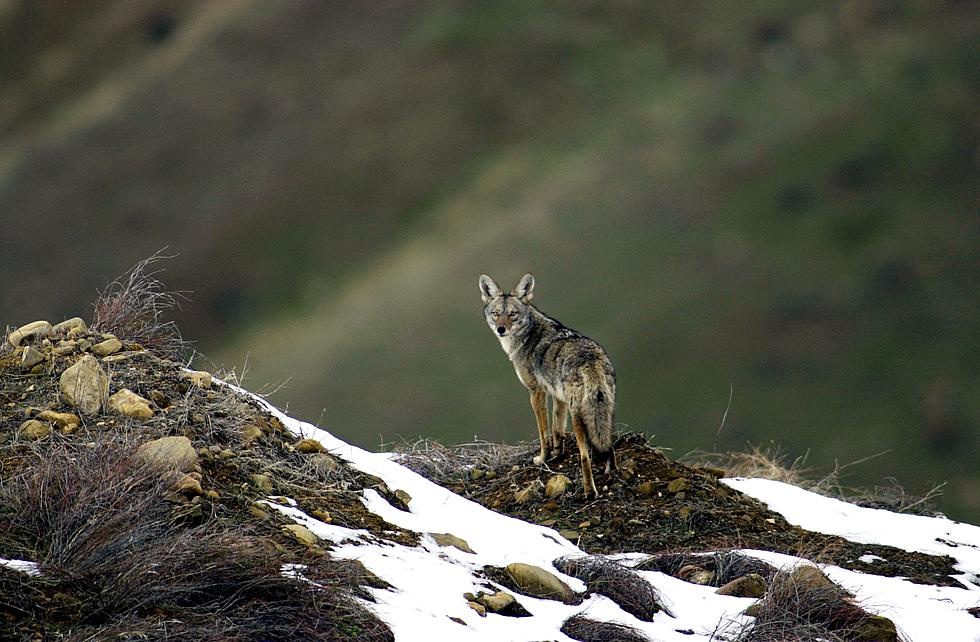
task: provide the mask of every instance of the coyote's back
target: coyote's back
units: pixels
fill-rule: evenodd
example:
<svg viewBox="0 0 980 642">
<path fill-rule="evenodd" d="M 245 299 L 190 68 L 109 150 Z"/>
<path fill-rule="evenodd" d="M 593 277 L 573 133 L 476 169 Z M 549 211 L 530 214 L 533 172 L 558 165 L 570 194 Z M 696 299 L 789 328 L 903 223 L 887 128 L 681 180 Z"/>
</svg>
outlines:
<svg viewBox="0 0 980 642">
<path fill-rule="evenodd" d="M 534 284 L 534 278 L 528 273 L 511 293 L 505 293 L 486 275 L 480 276 L 480 287 L 485 306 L 485 318 L 512 362 L 519 379 L 528 390 L 538 427 L 542 447 L 537 462 L 542 463 L 549 456 L 549 445 L 553 452 L 561 447 L 567 414 L 571 415 L 581 460 L 586 494 L 597 495 L 592 475 L 590 450 L 608 473 L 615 467 L 613 436 L 615 400 L 615 376 L 613 367 L 603 348 L 596 342 L 543 313 L 530 303 Z M 553 407 L 550 431 L 548 424 L 547 399 L 550 395 Z"/>
</svg>

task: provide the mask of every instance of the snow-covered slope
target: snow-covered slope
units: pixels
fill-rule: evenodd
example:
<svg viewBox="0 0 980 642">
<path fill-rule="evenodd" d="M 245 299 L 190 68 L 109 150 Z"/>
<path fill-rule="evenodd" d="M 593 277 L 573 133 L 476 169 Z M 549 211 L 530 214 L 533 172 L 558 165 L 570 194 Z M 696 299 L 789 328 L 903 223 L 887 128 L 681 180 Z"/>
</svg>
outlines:
<svg viewBox="0 0 980 642">
<path fill-rule="evenodd" d="M 293 507 L 270 504 L 333 545 L 332 556 L 356 559 L 391 585 L 392 589 L 371 589 L 376 602 L 369 606 L 390 626 L 399 641 L 425 640 L 492 641 L 571 640 L 559 631 L 564 619 L 582 613 L 595 619 L 628 624 L 655 640 L 683 642 L 721 640 L 750 618 L 741 613 L 756 600 L 717 595 L 714 588 L 691 584 L 661 573 L 640 571 L 641 575 L 660 591 L 671 613 L 659 612 L 650 623 L 637 620 L 604 596 L 592 596 L 578 606 L 520 595 L 519 601 L 533 616 L 516 618 L 492 614 L 482 616 L 468 606 L 463 593 L 478 593 L 488 581 L 479 575 L 485 565 L 502 566 L 518 561 L 550 570 L 576 590 L 584 590 L 583 582 L 555 571 L 551 562 L 558 557 L 584 553 L 551 529 L 503 516 L 458 496 L 398 464 L 389 454 L 368 452 L 352 446 L 311 425 L 295 420 L 268 406 L 294 434 L 319 440 L 328 450 L 362 471 L 383 479 L 390 488 L 406 491 L 411 497 L 407 512 L 394 508 L 373 490 L 364 491 L 364 505 L 390 523 L 423 534 L 421 547 L 409 547 L 378 539 L 369 533 L 323 523 Z M 980 527 L 934 518 L 898 514 L 854 506 L 773 481 L 754 479 L 729 479 L 727 484 L 764 502 L 791 521 L 813 531 L 841 535 L 858 542 L 889 544 L 910 550 L 949 555 L 957 560 L 962 587 L 939 587 L 824 566 L 826 575 L 854 593 L 866 610 L 891 618 L 905 638 L 914 642 L 975 642 L 980 640 L 980 621 L 964 610 L 980 603 Z M 743 552 L 780 567 L 795 566 L 802 559 L 765 551 L 749 550 Z M 438 545 L 429 533 L 450 533 L 466 541 L 474 553 Z M 623 562 L 639 558 L 624 551 Z"/>
</svg>

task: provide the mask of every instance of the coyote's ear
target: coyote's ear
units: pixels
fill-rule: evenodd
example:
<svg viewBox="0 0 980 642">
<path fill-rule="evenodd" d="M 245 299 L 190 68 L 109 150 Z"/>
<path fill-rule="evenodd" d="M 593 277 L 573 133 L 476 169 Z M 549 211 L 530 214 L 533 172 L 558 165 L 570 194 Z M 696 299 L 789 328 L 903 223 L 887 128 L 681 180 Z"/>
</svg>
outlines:
<svg viewBox="0 0 980 642">
<path fill-rule="evenodd" d="M 532 274 L 529 273 L 524 275 L 518 284 L 512 292 L 513 295 L 523 302 L 526 303 L 530 302 L 533 296 L 534 278 Z"/>
<path fill-rule="evenodd" d="M 479 277 L 479 284 L 482 297 L 484 303 L 488 303 L 495 298 L 501 295 L 502 291 L 492 279 L 492 278 L 484 274 Z"/>
</svg>

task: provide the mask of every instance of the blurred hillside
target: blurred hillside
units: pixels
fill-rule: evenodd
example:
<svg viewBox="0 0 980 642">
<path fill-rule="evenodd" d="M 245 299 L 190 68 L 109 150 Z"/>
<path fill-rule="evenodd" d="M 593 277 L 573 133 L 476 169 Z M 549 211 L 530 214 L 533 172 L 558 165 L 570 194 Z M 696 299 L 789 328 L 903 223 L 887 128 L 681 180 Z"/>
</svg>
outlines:
<svg viewBox="0 0 980 642">
<path fill-rule="evenodd" d="M 904 1 L 685 3 L 582 1 L 562 3 L 381 1 L 373 3 L 132 1 L 2 2 L 0 13 L 0 322 L 11 325 L 84 313 L 95 289 L 164 245 L 176 255 L 161 278 L 173 289 L 191 291 L 176 321 L 216 365 L 243 370 L 251 387 L 281 384 L 272 400 L 362 446 L 420 434 L 448 441 L 530 439 L 535 433 L 527 397 L 482 319 L 477 277 L 484 271 L 509 288 L 526 270 L 535 272 L 538 307 L 605 344 L 618 369 L 620 429 L 643 431 L 677 452 L 774 441 L 822 470 L 888 451 L 854 469 L 844 482 L 869 485 L 890 475 L 921 494 L 948 479 L 943 507 L 953 517 L 980 517 L 980 337 L 978 171 L 980 132 L 980 11 L 976 2 Z M 735 395 L 723 431 L 716 435 L 732 387 Z"/>
</svg>

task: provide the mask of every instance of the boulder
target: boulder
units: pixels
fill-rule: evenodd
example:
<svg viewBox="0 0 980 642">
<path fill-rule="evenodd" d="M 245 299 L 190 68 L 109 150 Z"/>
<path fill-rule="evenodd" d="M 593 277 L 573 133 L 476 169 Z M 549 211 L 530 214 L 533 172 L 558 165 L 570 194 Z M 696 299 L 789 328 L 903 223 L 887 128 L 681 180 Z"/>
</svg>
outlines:
<svg viewBox="0 0 980 642">
<path fill-rule="evenodd" d="M 204 371 L 184 371 L 179 374 L 180 378 L 188 381 L 193 385 L 199 388 L 206 389 L 211 387 L 213 379 L 211 373 Z"/>
<path fill-rule="evenodd" d="M 144 398 L 128 389 L 124 388 L 109 397 L 107 407 L 113 412 L 124 416 L 142 420 L 148 419 L 154 415 L 153 411 L 150 405 L 150 401 Z"/>
<path fill-rule="evenodd" d="M 83 355 L 77 362 L 62 373 L 59 384 L 61 393 L 67 403 L 78 409 L 81 415 L 88 416 L 98 414 L 101 409 L 108 393 L 109 383 L 109 378 L 96 359 L 90 355 Z"/>
<path fill-rule="evenodd" d="M 320 442 L 311 438 L 304 438 L 294 444 L 294 448 L 299 452 L 304 454 L 321 453 L 326 450 Z"/>
<path fill-rule="evenodd" d="M 521 592 L 530 596 L 559 601 L 569 604 L 575 603 L 577 597 L 574 591 L 564 582 L 552 573 L 537 566 L 521 563 L 513 563 L 506 566 L 506 571 Z"/>
<path fill-rule="evenodd" d="M 198 454 L 187 437 L 181 436 L 171 436 L 157 439 L 143 444 L 137 451 L 137 455 L 143 459 L 146 463 L 152 466 L 165 469 L 174 469 L 186 472 L 192 469 L 197 462 Z"/>
<path fill-rule="evenodd" d="M 19 347 L 22 343 L 36 341 L 45 338 L 51 334 L 52 330 L 51 324 L 47 321 L 43 320 L 39 320 L 20 327 L 13 331 L 7 336 L 7 340 L 13 348 Z"/>
<path fill-rule="evenodd" d="M 307 546 L 314 546 L 319 542 L 319 538 L 311 531 L 306 527 L 299 524 L 292 524 L 282 527 L 290 534 L 299 542 Z"/>
</svg>

